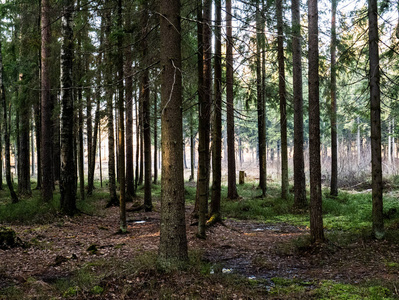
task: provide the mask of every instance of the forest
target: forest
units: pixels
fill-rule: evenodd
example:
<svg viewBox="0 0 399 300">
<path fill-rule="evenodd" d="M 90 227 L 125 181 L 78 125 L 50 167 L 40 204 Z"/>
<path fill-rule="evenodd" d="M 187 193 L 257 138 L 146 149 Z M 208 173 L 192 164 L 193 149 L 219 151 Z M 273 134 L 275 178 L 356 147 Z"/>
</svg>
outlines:
<svg viewBox="0 0 399 300">
<path fill-rule="evenodd" d="M 388 0 L 274 0 L 2 0 L 0 8 L 0 299 L 399 299 L 399 120 L 399 52 L 399 2 Z"/>
</svg>

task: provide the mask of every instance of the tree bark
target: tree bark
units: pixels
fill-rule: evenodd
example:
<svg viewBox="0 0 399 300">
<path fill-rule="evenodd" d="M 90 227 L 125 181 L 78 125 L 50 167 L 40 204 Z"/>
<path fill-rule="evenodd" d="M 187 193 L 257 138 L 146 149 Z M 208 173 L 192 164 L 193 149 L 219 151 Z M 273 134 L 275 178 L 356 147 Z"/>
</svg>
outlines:
<svg viewBox="0 0 399 300">
<path fill-rule="evenodd" d="M 3 69 L 4 71 L 2 56 L 2 45 L 0 40 L 0 94 L 1 100 L 3 107 L 3 116 L 4 128 L 3 128 L 5 147 L 5 166 L 7 186 L 8 186 L 10 192 L 12 203 L 18 203 L 19 201 L 18 197 L 14 190 L 11 176 L 10 155 L 10 137 L 8 119 L 8 115 L 7 113 L 8 109 L 7 105 L 4 85 L 3 76 Z"/>
<path fill-rule="evenodd" d="M 257 87 L 257 104 L 258 126 L 258 134 L 259 156 L 259 187 L 262 192 L 261 196 L 264 197 L 266 196 L 266 191 L 267 187 L 266 180 L 266 134 L 265 113 L 264 92 L 262 84 L 262 70 L 261 51 L 263 47 L 264 41 L 264 35 L 261 16 L 259 8 L 259 1 L 257 1 L 256 14 L 257 12 L 257 26 L 256 24 L 257 32 L 257 50 L 256 65 Z M 265 54 L 263 52 L 263 57 Z"/>
<path fill-rule="evenodd" d="M 158 128 L 157 130 L 158 122 L 158 110 L 157 103 L 158 99 L 157 94 L 157 90 L 155 90 L 154 93 L 154 113 L 153 118 L 154 126 L 154 130 L 153 134 L 154 138 L 154 161 L 153 165 L 154 171 L 154 175 L 153 184 L 157 185 L 158 183 Z"/>
<path fill-rule="evenodd" d="M 134 181 L 134 165 L 133 142 L 133 93 L 132 54 L 132 50 L 131 46 L 127 46 L 125 54 L 126 56 L 125 71 L 126 69 L 126 77 L 125 81 L 126 87 L 126 192 L 128 198 L 132 198 L 136 196 L 135 186 Z M 130 22 L 130 19 L 125 21 Z"/>
<path fill-rule="evenodd" d="M 222 54 L 221 37 L 221 28 L 222 24 L 221 13 L 221 0 L 215 0 L 215 7 L 216 10 L 215 15 L 216 18 L 215 23 L 215 45 L 214 68 L 214 95 L 215 93 L 214 102 L 214 115 L 212 133 L 212 170 L 213 174 L 212 177 L 213 181 L 212 185 L 211 206 L 210 214 L 212 219 L 221 220 L 220 212 L 221 192 L 221 178 L 222 146 L 222 63 L 221 58 Z"/>
<path fill-rule="evenodd" d="M 304 169 L 304 157 L 303 134 L 303 103 L 302 80 L 302 65 L 301 61 L 302 57 L 301 41 L 300 8 L 300 0 L 292 0 L 292 32 L 293 38 L 292 42 L 293 54 L 293 84 L 294 106 L 294 207 L 297 209 L 301 209 L 305 208 L 307 204 L 306 193 L 306 181 Z"/>
<path fill-rule="evenodd" d="M 199 206 L 199 215 L 198 236 L 205 239 L 205 226 L 207 217 L 208 209 L 210 162 L 210 151 L 209 147 L 210 141 L 210 117 L 211 113 L 212 81 L 212 45 L 211 18 L 212 0 L 205 0 L 203 7 L 203 88 L 203 97 L 202 102 L 199 103 L 199 171 L 198 186 L 197 186 L 199 198 L 198 202 Z"/>
<path fill-rule="evenodd" d="M 120 195 L 119 199 L 120 219 L 120 231 L 123 233 L 127 231 L 126 215 L 125 176 L 125 131 L 124 122 L 125 124 L 124 115 L 124 74 L 123 69 L 124 65 L 123 58 L 123 35 L 119 34 L 117 38 L 118 53 L 118 57 L 116 62 L 118 73 L 118 91 L 119 95 L 118 100 L 119 122 L 118 156 L 119 164 L 119 171 Z M 117 13 L 117 25 L 119 30 L 123 30 L 122 7 L 122 0 L 118 0 Z"/>
<path fill-rule="evenodd" d="M 142 66 L 141 88 L 142 116 L 142 122 L 144 146 L 144 207 L 146 212 L 152 211 L 152 203 L 151 186 L 152 182 L 151 165 L 151 125 L 150 102 L 149 77 L 149 72 L 147 67 L 148 63 L 148 46 L 146 38 L 141 38 Z M 142 37 L 147 37 L 148 31 L 148 26 L 147 21 L 149 17 L 146 1 L 142 6 L 141 19 Z"/>
<path fill-rule="evenodd" d="M 309 0 L 308 9 L 309 39 L 308 59 L 309 63 L 308 79 L 309 99 L 309 154 L 310 176 L 310 224 L 311 238 L 312 242 L 324 242 L 324 237 L 322 211 L 321 175 L 320 148 L 320 121 L 319 98 L 319 75 L 318 71 L 319 65 L 318 26 L 318 5 L 317 0 Z"/>
<path fill-rule="evenodd" d="M 181 55 L 180 0 L 162 0 L 160 9 L 161 47 L 161 68 L 162 72 L 161 76 L 162 86 L 161 90 L 162 142 L 162 170 L 161 219 L 159 256 L 158 261 L 165 266 L 182 266 L 188 259 L 185 219 L 184 186 L 182 151 L 183 130 L 182 129 L 182 114 L 181 110 L 182 100 Z"/>
<path fill-rule="evenodd" d="M 68 215 L 73 215 L 76 211 L 76 199 L 75 168 L 73 148 L 74 140 L 74 123 L 73 121 L 74 109 L 72 75 L 73 53 L 73 34 L 72 25 L 73 1 L 69 0 L 64 2 L 62 18 L 62 25 L 61 29 L 62 33 L 61 62 L 61 105 L 62 109 L 61 122 L 61 175 L 60 180 L 61 208 L 62 212 Z"/>
<path fill-rule="evenodd" d="M 50 43 L 51 35 L 49 10 L 50 8 L 49 0 L 41 0 L 41 78 L 41 159 L 42 181 L 42 200 L 45 202 L 50 202 L 53 198 L 52 154 L 52 106 L 50 92 Z"/>
<path fill-rule="evenodd" d="M 226 61 L 226 91 L 227 113 L 227 137 L 228 159 L 228 193 L 227 195 L 229 199 L 236 199 L 239 197 L 237 192 L 236 181 L 235 145 L 234 122 L 234 102 L 233 85 L 234 81 L 233 74 L 233 49 L 232 26 L 232 17 L 231 0 L 226 0 L 226 32 L 227 38 Z"/>
<path fill-rule="evenodd" d="M 382 238 L 384 234 L 383 207 L 383 197 L 381 151 L 381 124 L 380 89 L 379 53 L 378 44 L 379 40 L 378 29 L 378 15 L 377 0 L 369 0 L 368 10 L 369 26 L 369 42 L 370 82 L 370 104 L 371 126 L 371 148 L 372 170 L 372 227 L 374 238 Z"/>
<path fill-rule="evenodd" d="M 278 37 L 277 36 L 278 48 L 278 57 L 279 79 L 279 87 L 280 109 L 280 123 L 281 145 L 281 198 L 286 200 L 288 196 L 289 183 L 288 174 L 288 156 L 287 147 L 288 149 L 287 140 L 287 122 L 286 99 L 285 69 L 284 62 L 284 44 L 283 21 L 283 0 L 276 0 L 277 25 Z"/>
<path fill-rule="evenodd" d="M 336 18 L 337 0 L 332 0 L 332 7 L 331 30 L 331 178 L 330 195 L 334 196 L 338 196 L 338 159 L 337 136 L 337 114 L 336 91 L 337 89 L 336 80 Z"/>
</svg>

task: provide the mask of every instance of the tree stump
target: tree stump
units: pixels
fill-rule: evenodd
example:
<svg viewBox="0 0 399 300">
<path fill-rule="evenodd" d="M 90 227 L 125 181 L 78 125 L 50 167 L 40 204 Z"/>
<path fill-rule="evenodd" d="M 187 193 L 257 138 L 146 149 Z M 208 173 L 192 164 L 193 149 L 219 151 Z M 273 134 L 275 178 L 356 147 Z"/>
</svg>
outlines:
<svg viewBox="0 0 399 300">
<path fill-rule="evenodd" d="M 245 171 L 239 171 L 239 184 L 241 185 L 245 183 L 245 175 L 246 177 Z"/>
<path fill-rule="evenodd" d="M 19 240 L 16 235 L 15 231 L 10 228 L 6 227 L 0 227 L 0 249 L 5 249 L 15 247 L 19 245 Z"/>
</svg>

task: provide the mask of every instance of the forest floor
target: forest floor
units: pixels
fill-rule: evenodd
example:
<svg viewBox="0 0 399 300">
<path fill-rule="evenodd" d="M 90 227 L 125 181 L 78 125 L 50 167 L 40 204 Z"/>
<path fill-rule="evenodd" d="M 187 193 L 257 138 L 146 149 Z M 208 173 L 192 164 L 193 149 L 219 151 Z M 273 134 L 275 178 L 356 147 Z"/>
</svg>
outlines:
<svg viewBox="0 0 399 300">
<path fill-rule="evenodd" d="M 187 233 L 190 258 L 190 265 L 186 270 L 165 272 L 159 270 L 156 265 L 156 257 L 159 241 L 160 209 L 158 199 L 154 199 L 155 207 L 153 212 L 128 212 L 128 234 L 118 234 L 119 211 L 117 207 L 102 210 L 101 215 L 82 214 L 73 218 L 60 217 L 53 223 L 42 225 L 10 225 L 27 247 L 18 247 L 0 251 L 0 299 L 218 299 L 394 299 L 398 297 L 399 279 L 399 244 L 386 240 L 378 241 L 362 236 L 346 236 L 344 232 L 328 232 L 336 239 L 321 245 L 309 246 L 309 228 L 282 223 L 269 223 L 246 220 L 225 219 L 222 224 L 218 224 L 208 229 L 206 241 L 195 237 L 197 226 L 191 226 L 193 220 L 189 218 L 193 208 L 189 204 L 186 209 Z M 97 205 L 104 206 L 105 199 Z"/>
</svg>

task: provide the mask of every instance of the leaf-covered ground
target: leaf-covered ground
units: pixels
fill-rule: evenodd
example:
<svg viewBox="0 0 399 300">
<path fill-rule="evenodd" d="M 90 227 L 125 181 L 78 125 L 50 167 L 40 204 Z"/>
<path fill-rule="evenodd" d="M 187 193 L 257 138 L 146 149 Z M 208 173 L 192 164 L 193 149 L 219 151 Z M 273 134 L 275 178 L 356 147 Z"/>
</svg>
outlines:
<svg viewBox="0 0 399 300">
<path fill-rule="evenodd" d="M 190 255 L 190 264 L 186 270 L 165 272 L 159 270 L 156 265 L 156 256 L 159 240 L 159 207 L 157 203 L 154 213 L 128 212 L 128 234 L 117 234 L 119 213 L 118 208 L 104 209 L 100 216 L 80 215 L 73 218 L 61 217 L 55 222 L 44 225 L 11 225 L 22 241 L 27 243 L 27 247 L 0 250 L 0 299 L 222 299 L 389 299 L 398 297 L 399 277 L 399 246 L 391 240 L 376 241 L 360 234 L 355 236 L 341 232 L 328 232 L 329 242 L 323 245 L 308 246 L 308 228 L 284 223 L 264 223 L 227 219 L 208 230 L 206 240 L 196 239 L 196 226 L 189 226 L 194 221 L 189 218 L 192 207 L 187 207 L 187 232 Z"/>
</svg>

